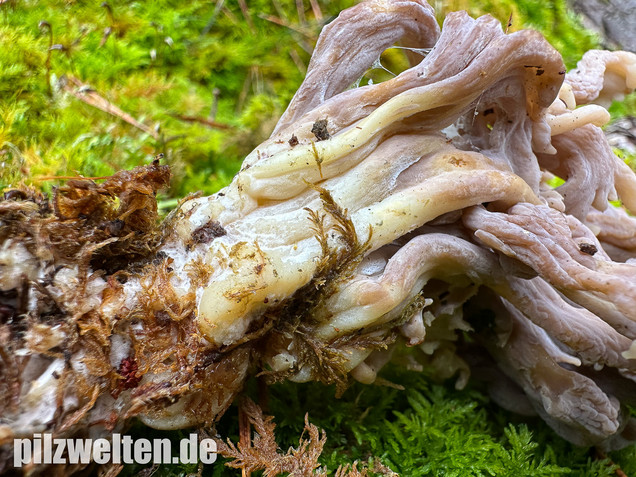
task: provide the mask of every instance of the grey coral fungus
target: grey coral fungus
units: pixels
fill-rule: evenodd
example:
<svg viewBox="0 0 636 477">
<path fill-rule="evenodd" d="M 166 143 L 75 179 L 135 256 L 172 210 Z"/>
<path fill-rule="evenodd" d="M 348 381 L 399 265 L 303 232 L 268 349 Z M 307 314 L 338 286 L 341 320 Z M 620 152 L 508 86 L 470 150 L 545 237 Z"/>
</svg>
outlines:
<svg viewBox="0 0 636 477">
<path fill-rule="evenodd" d="M 32 190 L 15 191 L 0 202 L 0 365 L 2 369 L 0 435 L 2 442 L 49 428 L 61 435 L 87 429 L 96 436 L 119 428 L 134 415 L 156 428 L 178 428 L 212 422 L 228 408 L 249 374 L 262 373 L 270 380 L 319 381 L 345 387 L 349 376 L 370 384 L 398 346 L 413 346 L 425 361 L 435 360 L 441 377 L 456 375 L 463 386 L 478 355 L 491 359 L 493 395 L 504 407 L 535 410 L 562 436 L 578 444 L 617 447 L 632 439 L 636 424 L 624 407 L 636 398 L 636 219 L 636 176 L 611 150 L 600 127 L 610 118 L 604 107 L 611 98 L 636 88 L 636 54 L 592 51 L 567 76 L 561 57 L 538 32 L 525 30 L 507 35 L 490 15 L 474 19 L 462 11 L 447 15 L 440 33 L 431 7 L 422 0 L 368 0 L 346 11 L 323 30 L 304 81 L 270 138 L 250 154 L 231 184 L 214 196 L 186 198 L 158 228 L 153 192 L 167 184 L 167 171 L 157 164 L 116 175 L 100 185 L 88 180 L 70 181 L 49 201 Z M 395 42 L 413 50 L 411 67 L 387 82 L 349 88 Z M 505 389 L 523 390 L 524 403 L 508 399 Z M 558 189 L 547 186 L 546 178 L 556 175 L 566 180 Z M 483 309 L 495 312 L 493 322 L 477 323 Z M 607 202 L 619 198 L 623 208 Z"/>
</svg>

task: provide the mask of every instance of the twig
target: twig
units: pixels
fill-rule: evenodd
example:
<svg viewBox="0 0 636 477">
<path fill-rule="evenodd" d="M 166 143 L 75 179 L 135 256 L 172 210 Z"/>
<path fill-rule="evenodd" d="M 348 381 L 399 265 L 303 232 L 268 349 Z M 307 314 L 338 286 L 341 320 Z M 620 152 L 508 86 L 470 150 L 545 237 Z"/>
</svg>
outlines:
<svg viewBox="0 0 636 477">
<path fill-rule="evenodd" d="M 252 86 L 253 69 L 256 66 L 251 66 L 250 70 L 246 76 L 243 86 L 239 94 L 237 102 L 236 109 L 237 114 L 242 110 L 251 86 Z"/>
<path fill-rule="evenodd" d="M 238 0 L 239 5 L 242 13 L 250 29 L 250 30 L 253 34 L 256 33 L 256 32 L 251 16 L 249 12 L 249 9 L 245 1 L 246 0 Z"/>
<path fill-rule="evenodd" d="M 306 19 L 304 7 L 303 0 L 296 0 L 296 7 L 300 23 L 304 26 L 306 25 Z"/>
<path fill-rule="evenodd" d="M 287 28 L 291 30 L 301 34 L 309 39 L 315 39 L 313 33 L 308 30 L 310 29 L 304 28 L 300 28 L 289 23 L 283 19 L 272 15 L 258 14 L 259 18 L 260 18 L 273 23 Z"/>
<path fill-rule="evenodd" d="M 49 22 L 43 20 L 39 22 L 38 26 L 40 30 L 47 29 L 49 38 L 49 43 L 47 51 L 47 56 L 45 62 L 46 73 L 47 89 L 49 96 L 53 95 L 50 82 L 51 58 L 53 42 L 53 38 L 52 27 Z"/>
<path fill-rule="evenodd" d="M 221 123 L 211 119 L 194 116 L 173 114 L 170 114 L 170 116 L 183 121 L 193 123 L 198 123 L 203 124 L 211 128 L 220 129 L 226 130 L 231 128 L 231 126 L 227 124 Z"/>
<path fill-rule="evenodd" d="M 315 19 L 319 22 L 322 22 L 323 18 L 323 14 L 322 13 L 319 5 L 317 1 L 318 0 L 310 0 L 311 7 L 314 14 Z"/>
<path fill-rule="evenodd" d="M 225 6 L 223 6 L 222 9 L 223 12 L 233 24 L 237 26 L 241 25 L 241 23 L 237 17 L 236 17 L 232 11 Z"/>
<path fill-rule="evenodd" d="M 511 11 L 508 21 L 507 26 L 505 32 L 507 34 L 510 27 L 512 26 L 513 22 L 513 14 Z"/>
<path fill-rule="evenodd" d="M 287 12 L 283 9 L 278 0 L 271 0 L 274 7 L 280 18 L 284 18 L 287 19 Z"/>
<path fill-rule="evenodd" d="M 313 31 L 308 27 L 298 27 L 279 17 L 271 15 L 259 14 L 259 18 L 266 20 L 280 26 L 287 28 L 293 32 L 292 36 L 300 47 L 310 55 L 313 53 L 313 47 L 305 41 L 304 42 L 303 37 L 314 43 L 316 42 L 316 37 Z M 301 36 L 297 38 L 293 33 L 301 34 Z"/>
<path fill-rule="evenodd" d="M 610 466 L 617 466 L 615 473 L 617 477 L 629 477 L 625 473 L 620 467 L 601 450 L 597 447 L 595 447 L 595 449 L 596 457 L 604 460 L 608 460 Z"/>
<path fill-rule="evenodd" d="M 108 19 L 111 26 L 115 25 L 115 20 L 112 8 L 106 1 L 105 1 L 100 4 L 101 7 L 105 8 Z"/>
<path fill-rule="evenodd" d="M 218 108 L 218 101 L 221 93 L 219 88 L 214 88 L 213 91 L 213 101 L 208 118 L 209 120 L 214 121 L 216 118 L 216 116 Z"/>
<path fill-rule="evenodd" d="M 158 133 L 148 126 L 138 121 L 115 105 L 110 102 L 101 96 L 87 85 L 83 84 L 80 80 L 74 77 L 67 77 L 68 81 L 64 84 L 63 89 L 83 102 L 114 116 L 118 117 L 133 126 L 143 131 L 151 136 L 158 142 L 160 138 Z"/>
<path fill-rule="evenodd" d="M 303 75 L 307 73 L 307 68 L 305 64 L 303 62 L 296 50 L 292 48 L 289 51 L 290 56 L 295 64 L 299 70 Z"/>
<path fill-rule="evenodd" d="M 204 28 L 201 33 L 201 35 L 204 35 L 208 33 L 214 25 L 216 23 L 216 19 L 224 4 L 224 0 L 217 0 L 216 3 L 214 11 L 212 16 Z"/>
</svg>

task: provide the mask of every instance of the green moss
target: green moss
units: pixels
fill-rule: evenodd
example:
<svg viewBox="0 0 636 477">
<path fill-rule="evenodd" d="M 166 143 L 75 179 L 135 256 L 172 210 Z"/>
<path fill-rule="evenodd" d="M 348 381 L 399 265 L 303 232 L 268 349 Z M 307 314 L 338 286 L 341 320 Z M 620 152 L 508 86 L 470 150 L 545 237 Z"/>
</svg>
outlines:
<svg viewBox="0 0 636 477">
<path fill-rule="evenodd" d="M 599 48 L 600 43 L 597 35 L 583 28 L 580 17 L 569 9 L 565 0 L 523 0 L 516 3 L 520 13 L 520 24 L 540 31 L 546 38 L 563 56 L 566 65 L 569 69 L 575 67 L 577 62 L 588 49 Z"/>
<path fill-rule="evenodd" d="M 393 367 L 383 371 L 383 376 L 407 390 L 385 387 L 353 384 L 339 400 L 335 398 L 335 388 L 313 383 L 307 384 L 285 383 L 269 387 L 269 410 L 276 418 L 278 444 L 283 449 L 296 444 L 307 412 L 312 423 L 326 430 L 328 439 L 321 461 L 332 473 L 340 465 L 356 459 L 364 461 L 374 457 L 403 476 L 551 476 L 559 475 L 578 476 L 613 476 L 617 466 L 596 456 L 594 450 L 574 446 L 561 439 L 538 418 L 524 418 L 502 411 L 477 389 L 456 391 L 451 384 L 434 383 L 423 374 L 410 372 Z M 610 455 L 624 470 L 634 468 L 634 447 Z M 233 409 L 221 420 L 219 432 L 236 440 L 238 432 L 234 425 Z M 253 382 L 248 391 L 255 397 L 256 387 Z"/>
<path fill-rule="evenodd" d="M 170 197 L 177 198 L 199 189 L 208 194 L 227 184 L 248 152 L 266 138 L 303 77 L 310 49 L 321 26 L 307 6 L 302 23 L 293 0 L 274 2 L 263 0 L 251 2 L 246 16 L 235 2 L 196 1 L 181 3 L 164 0 L 151 3 L 112 1 L 104 8 L 93 2 L 33 2 L 17 0 L 0 4 L 0 44 L 13 46 L 0 49 L 0 109 L 3 118 L 0 151 L 6 163 L 19 155 L 25 157 L 20 177 L 29 183 L 41 176 L 106 175 L 150 161 L 158 153 L 162 151 L 175 172 Z M 60 89 L 63 77 L 74 77 L 135 118 L 160 132 L 157 140 L 116 117 L 83 103 Z M 216 130 L 201 123 L 183 121 L 182 116 L 209 119 L 210 110 L 216 109 L 215 120 L 230 127 Z M 321 12 L 327 20 L 352 1 L 322 2 Z M 14 182 L 16 176 L 5 168 L 0 183 L 4 185 Z M 216 107 L 213 91 L 218 90 Z"/>
<path fill-rule="evenodd" d="M 13 0 L 0 5 L 0 44 L 13 46 L 0 50 L 0 109 L 18 111 L 0 137 L 2 159 L 13 159 L 18 150 L 25 158 L 22 179 L 33 182 L 38 176 L 106 175 L 150 161 L 158 153 L 163 151 L 175 174 L 169 198 L 179 198 L 196 189 L 210 194 L 226 184 L 239 167 L 244 156 L 267 136 L 301 81 L 321 24 L 306 4 L 302 19 L 294 1 L 252 0 L 245 15 L 236 2 L 212 2 L 196 0 L 184 4 L 165 0 L 150 3 L 111 1 L 106 8 L 92 2 L 76 1 L 65 2 Z M 440 15 L 451 9 L 466 8 L 473 15 L 490 13 L 505 23 L 513 13 L 513 30 L 527 25 L 539 29 L 563 54 L 569 66 L 573 66 L 585 50 L 598 45 L 598 39 L 583 28 L 579 19 L 565 8 L 565 0 L 489 0 L 485 2 L 463 1 L 444 1 Z M 59 90 L 60 78 L 74 76 L 129 114 L 161 133 L 158 141 L 115 117 L 94 108 Z M 319 2 L 324 23 L 354 1 Z M 222 130 L 179 119 L 184 116 L 207 118 L 212 109 L 216 110 L 215 120 L 232 127 Z M 397 71 L 404 68 L 402 55 L 390 50 L 383 57 L 383 63 Z M 367 75 L 376 82 L 387 78 L 387 73 L 377 69 Z M 629 106 L 615 106 L 615 115 L 634 110 L 633 100 Z M 12 182 L 3 176 L 2 185 Z M 213 91 L 218 90 L 216 107 Z"/>
<path fill-rule="evenodd" d="M 276 384 L 268 388 L 269 413 L 275 416 L 277 441 L 281 450 L 297 445 L 304 423 L 304 415 L 308 412 L 310 421 L 327 432 L 328 440 L 320 461 L 332 476 L 338 466 L 357 460 L 365 462 L 376 458 L 402 476 L 458 476 L 531 477 L 535 476 L 612 477 L 619 466 L 628 476 L 636 472 L 636 451 L 634 446 L 611 454 L 609 458 L 600 458 L 593 449 L 577 447 L 561 439 L 538 418 L 524 418 L 502 411 L 477 389 L 456 391 L 451 384 L 434 383 L 424 375 L 391 367 L 382 374 L 407 390 L 354 383 L 339 400 L 335 397 L 336 387 L 313 383 L 304 384 L 290 383 Z M 216 429 L 219 435 L 238 442 L 237 409 L 233 406 L 221 420 Z M 151 438 L 171 437 L 175 450 L 180 439 L 188 435 L 188 431 L 165 432 L 153 431 L 138 426 L 132 430 L 133 436 Z M 237 471 L 223 467 L 223 458 L 204 468 L 203 476 L 234 476 Z M 183 475 L 194 470 L 191 466 L 166 465 L 158 467 L 156 477 Z M 256 381 L 251 381 L 246 392 L 255 398 L 258 394 Z M 122 475 L 133 475 L 141 468 L 129 466 Z"/>
</svg>

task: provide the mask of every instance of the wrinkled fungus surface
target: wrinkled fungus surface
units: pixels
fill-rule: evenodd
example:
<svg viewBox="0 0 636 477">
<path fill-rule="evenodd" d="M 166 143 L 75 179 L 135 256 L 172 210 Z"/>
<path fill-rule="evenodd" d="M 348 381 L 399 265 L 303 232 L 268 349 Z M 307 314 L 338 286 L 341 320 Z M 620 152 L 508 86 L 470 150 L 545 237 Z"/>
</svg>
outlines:
<svg viewBox="0 0 636 477">
<path fill-rule="evenodd" d="M 505 408 L 540 414 L 560 435 L 577 444 L 617 448 L 635 439 L 636 424 L 624 407 L 636 398 L 636 219 L 636 176 L 611 150 L 600 127 L 608 121 L 607 102 L 636 88 L 636 54 L 592 50 L 567 74 L 561 57 L 538 32 L 526 31 L 507 34 L 493 17 L 470 18 L 465 12 L 449 13 L 440 31 L 430 5 L 418 0 L 369 0 L 345 11 L 322 31 L 305 79 L 271 136 L 245 159 L 242 169 L 229 186 L 213 196 L 185 198 L 161 226 L 155 226 L 154 192 L 167 184 L 167 171 L 157 164 L 116 175 L 99 185 L 89 180 L 70 181 L 50 200 L 31 190 L 10 191 L 0 203 L 0 442 L 52 428 L 59 434 L 86 431 L 97 436 L 120 428 L 134 415 L 155 428 L 176 428 L 213 422 L 232 402 L 248 375 L 260 373 L 269 380 L 322 381 L 344 389 L 351 378 L 370 384 L 395 350 L 405 346 L 442 377 L 455 376 L 460 387 L 474 374 L 488 382 L 494 399 Z M 375 63 L 383 51 L 399 42 L 413 66 L 384 83 L 350 88 Z M 555 189 L 547 184 L 555 175 L 566 181 Z M 608 203 L 620 199 L 622 208 Z"/>
</svg>

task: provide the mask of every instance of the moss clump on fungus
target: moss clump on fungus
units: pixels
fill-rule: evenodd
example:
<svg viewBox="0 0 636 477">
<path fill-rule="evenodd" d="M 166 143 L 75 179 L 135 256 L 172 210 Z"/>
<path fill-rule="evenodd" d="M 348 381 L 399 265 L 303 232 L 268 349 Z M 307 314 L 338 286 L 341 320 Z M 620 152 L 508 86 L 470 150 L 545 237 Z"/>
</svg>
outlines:
<svg viewBox="0 0 636 477">
<path fill-rule="evenodd" d="M 3 225 L 1 241 L 7 240 L 11 235 L 23 236 L 25 246 L 32 249 L 33 255 L 43 260 L 49 255 L 58 263 L 79 263 L 110 274 L 123 269 L 129 269 L 138 261 L 153 255 L 160 242 L 156 196 L 158 190 L 165 189 L 169 186 L 170 172 L 168 167 L 160 165 L 157 158 L 151 165 L 138 167 L 130 171 L 121 171 L 99 183 L 91 179 L 79 177 L 69 179 L 64 186 L 53 188 L 50 200 L 44 195 L 34 189 L 25 187 L 6 190 L 2 204 Z"/>
<path fill-rule="evenodd" d="M 299 362 L 292 368 L 284 372 L 263 372 L 270 382 L 277 382 L 285 380 L 306 364 L 316 371 L 316 379 L 325 384 L 337 384 L 339 394 L 344 392 L 348 383 L 347 372 L 343 367 L 346 362 L 344 347 L 349 346 L 384 348 L 394 339 L 377 339 L 367 333 L 353 336 L 347 336 L 326 342 L 314 338 L 313 327 L 321 322 L 316 313 L 324 304 L 352 274 L 368 249 L 372 234 L 370 227 L 366 241 L 361 242 L 347 210 L 343 210 L 335 201 L 329 191 L 312 185 L 319 194 L 325 213 L 306 208 L 313 233 L 321 248 L 321 257 L 316 271 L 310 282 L 300 288 L 288 299 L 264 315 L 264 320 L 271 320 L 271 328 L 258 345 L 260 352 L 266 357 L 270 349 L 282 349 L 279 343 L 284 342 L 290 347 L 292 342 L 299 348 Z M 340 247 L 330 247 L 328 230 L 336 233 Z M 334 223 L 332 228 L 326 227 L 324 222 L 327 218 Z"/>
<path fill-rule="evenodd" d="M 0 390 L 0 410 L 5 416 L 18 412 L 26 399 L 20 392 L 24 370 L 32 361 L 42 366 L 61 365 L 56 378 L 58 387 L 56 432 L 83 436 L 89 426 L 101 426 L 108 431 L 119 431 L 127 427 L 127 420 L 140 414 L 153 415 L 188 393 L 188 399 L 184 411 L 196 416 L 197 422 L 209 423 L 227 407 L 242 384 L 236 371 L 248 361 L 250 347 L 244 347 L 217 354 L 200 335 L 195 319 L 195 290 L 205 274 L 200 270 L 192 270 L 190 294 L 176 294 L 173 283 L 172 260 L 157 252 L 170 222 L 158 221 L 156 192 L 169 184 L 170 170 L 157 159 L 151 164 L 98 179 L 74 178 L 52 192 L 51 198 L 28 187 L 8 190 L 0 202 L 0 249 L 4 253 L 0 265 L 3 269 L 0 311 L 1 315 L 0 370 L 4 378 Z M 140 281 L 133 307 L 121 301 L 124 284 L 133 279 Z M 131 342 L 118 362 L 113 362 L 112 353 L 117 344 L 115 337 L 130 336 Z M 108 407 L 118 400 L 117 411 L 95 417 L 97 399 Z M 19 428 L 12 430 L 3 429 L 0 452 L 8 451 L 7 442 L 13 432 L 30 432 Z M 69 414 L 64 407 L 64 397 L 73 395 L 77 409 Z M 6 256 L 24 249 L 25 263 L 17 263 Z M 25 358 L 15 351 L 29 349 Z M 144 380 L 145 375 L 152 375 L 154 379 Z M 207 398 L 214 392 L 217 399 Z"/>
</svg>

